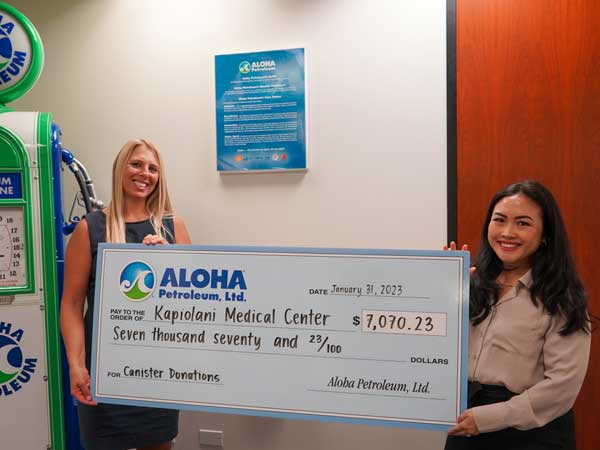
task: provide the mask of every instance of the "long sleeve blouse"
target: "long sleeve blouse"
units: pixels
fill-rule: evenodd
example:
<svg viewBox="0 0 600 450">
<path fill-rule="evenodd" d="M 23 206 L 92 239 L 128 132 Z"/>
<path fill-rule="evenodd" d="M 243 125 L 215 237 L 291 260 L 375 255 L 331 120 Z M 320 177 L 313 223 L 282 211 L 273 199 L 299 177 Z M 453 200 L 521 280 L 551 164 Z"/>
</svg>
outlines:
<svg viewBox="0 0 600 450">
<path fill-rule="evenodd" d="M 480 432 L 489 432 L 511 427 L 524 430 L 542 426 L 567 412 L 573 405 L 583 382 L 588 364 L 591 336 L 581 330 L 565 336 L 559 334 L 566 321 L 561 315 L 550 315 L 538 301 L 537 306 L 532 303 L 529 289 L 532 283 L 532 276 L 529 270 L 515 286 L 501 298 L 484 321 L 476 326 L 471 325 L 469 341 L 469 379 L 483 384 L 502 385 L 517 395 L 507 401 L 473 408 L 475 421 Z"/>
</svg>

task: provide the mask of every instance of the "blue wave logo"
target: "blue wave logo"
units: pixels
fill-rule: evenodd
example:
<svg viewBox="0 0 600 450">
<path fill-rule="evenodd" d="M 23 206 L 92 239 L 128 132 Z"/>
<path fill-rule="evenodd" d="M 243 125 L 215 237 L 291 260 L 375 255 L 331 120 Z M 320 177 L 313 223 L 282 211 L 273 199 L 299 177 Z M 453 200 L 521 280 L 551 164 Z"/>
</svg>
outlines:
<svg viewBox="0 0 600 450">
<path fill-rule="evenodd" d="M 239 65 L 239 71 L 243 74 L 248 74 L 251 70 L 251 66 L 249 62 L 247 61 L 242 61 Z"/>
<path fill-rule="evenodd" d="M 12 43 L 8 35 L 4 30 L 0 28 L 0 69 L 4 68 L 11 60 L 13 55 L 13 50 Z"/>
<path fill-rule="evenodd" d="M 0 335 L 0 385 L 7 383 L 14 379 L 19 373 L 23 365 L 23 354 L 18 342 L 14 340 L 10 337 L 5 335 Z"/>
<path fill-rule="evenodd" d="M 153 269 L 146 263 L 139 261 L 135 261 L 127 265 L 122 269 L 120 277 L 120 289 L 124 296 L 131 301 L 143 301 L 151 295 L 155 286 L 155 277 Z"/>
</svg>

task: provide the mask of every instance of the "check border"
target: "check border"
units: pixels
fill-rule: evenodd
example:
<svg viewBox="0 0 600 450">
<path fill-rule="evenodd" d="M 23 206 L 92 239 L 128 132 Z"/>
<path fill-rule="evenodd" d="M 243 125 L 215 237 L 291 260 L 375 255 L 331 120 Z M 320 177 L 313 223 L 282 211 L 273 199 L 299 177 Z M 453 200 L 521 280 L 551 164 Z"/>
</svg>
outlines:
<svg viewBox="0 0 600 450">
<path fill-rule="evenodd" d="M 437 430 L 448 430 L 455 422 L 423 420 L 417 417 L 387 418 L 349 413 L 342 415 L 325 411 L 315 411 L 240 405 L 178 400 L 165 397 L 107 395 L 99 392 L 97 371 L 100 343 L 98 331 L 101 327 L 101 312 L 103 305 L 103 276 L 106 260 L 105 256 L 112 252 L 165 252 L 169 253 L 196 252 L 207 254 L 240 255 L 267 255 L 290 256 L 366 258 L 375 257 L 379 258 L 456 259 L 460 261 L 460 278 L 457 311 L 460 324 L 457 330 L 456 354 L 460 362 L 457 366 L 456 403 L 456 417 L 466 408 L 467 376 L 468 307 L 469 267 L 469 253 L 460 251 L 393 250 L 383 249 L 363 249 L 267 247 L 209 246 L 185 245 L 171 245 L 159 248 L 146 246 L 139 244 L 99 244 L 96 274 L 96 285 L 92 350 L 91 387 L 93 397 L 97 402 L 168 408 L 218 413 L 238 414 L 291 419 L 313 420 L 333 422 L 380 425 Z M 189 349 L 193 351 L 212 351 L 227 352 L 233 350 Z M 288 357 L 300 357 L 304 355 L 295 354 Z M 343 392 L 347 394 L 362 395 L 359 393 Z"/>
</svg>

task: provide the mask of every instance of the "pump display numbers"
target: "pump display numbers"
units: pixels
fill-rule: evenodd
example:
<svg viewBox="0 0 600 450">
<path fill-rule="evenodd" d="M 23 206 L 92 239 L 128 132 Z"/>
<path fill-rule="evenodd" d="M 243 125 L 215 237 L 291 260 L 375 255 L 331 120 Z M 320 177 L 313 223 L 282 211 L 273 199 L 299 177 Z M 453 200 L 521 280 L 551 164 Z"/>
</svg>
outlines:
<svg viewBox="0 0 600 450">
<path fill-rule="evenodd" d="M 25 286 L 27 283 L 27 277 L 25 255 L 25 232 L 23 216 L 23 209 L 19 207 L 9 207 L 5 208 L 0 208 L 0 287 L 10 287 Z"/>
</svg>

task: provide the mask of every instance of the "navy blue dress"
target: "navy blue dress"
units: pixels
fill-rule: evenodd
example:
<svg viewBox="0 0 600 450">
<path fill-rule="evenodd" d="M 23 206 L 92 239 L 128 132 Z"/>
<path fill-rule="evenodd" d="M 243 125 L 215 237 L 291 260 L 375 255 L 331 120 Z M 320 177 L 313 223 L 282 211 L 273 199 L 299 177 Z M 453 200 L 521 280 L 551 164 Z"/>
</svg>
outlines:
<svg viewBox="0 0 600 450">
<path fill-rule="evenodd" d="M 122 450 L 153 445 L 172 440 L 178 434 L 178 410 L 140 407 L 99 403 L 97 406 L 78 404 L 78 411 L 81 439 L 81 443 L 86 450 Z M 85 216 L 88 226 L 92 257 L 91 271 L 87 294 L 88 307 L 84 319 L 86 359 L 86 366 L 90 371 L 91 363 L 91 349 L 96 267 L 98 243 L 105 242 L 106 230 L 106 215 L 101 211 L 96 211 Z M 149 220 L 126 224 L 126 243 L 141 243 L 146 234 L 156 234 Z M 162 222 L 168 231 L 166 238 L 170 243 L 174 243 L 174 225 L 172 219 L 166 219 Z"/>
</svg>

